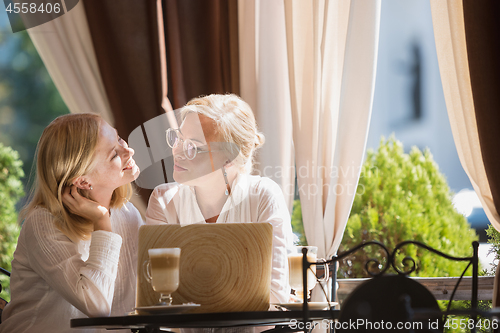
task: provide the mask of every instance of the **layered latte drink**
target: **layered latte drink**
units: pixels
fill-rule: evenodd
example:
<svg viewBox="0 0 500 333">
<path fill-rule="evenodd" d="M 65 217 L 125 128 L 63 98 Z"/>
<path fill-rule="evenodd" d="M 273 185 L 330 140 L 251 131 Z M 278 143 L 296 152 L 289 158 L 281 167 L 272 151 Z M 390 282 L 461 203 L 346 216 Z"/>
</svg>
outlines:
<svg viewBox="0 0 500 333">
<path fill-rule="evenodd" d="M 303 287 L 303 266 L 302 262 L 303 258 L 303 253 L 293 253 L 288 255 L 289 269 L 289 279 L 290 287 L 295 290 L 297 296 L 302 299 L 304 294 Z M 307 275 L 307 287 L 308 291 L 313 289 L 316 284 L 316 266 L 312 265 L 308 270 Z M 307 261 L 315 263 L 317 260 L 317 255 L 312 251 L 308 251 L 307 256 Z"/>
<path fill-rule="evenodd" d="M 148 249 L 151 280 L 151 284 L 154 290 L 162 294 L 170 294 L 177 290 L 179 283 L 179 272 L 180 248 L 160 248 L 156 249 Z"/>
</svg>

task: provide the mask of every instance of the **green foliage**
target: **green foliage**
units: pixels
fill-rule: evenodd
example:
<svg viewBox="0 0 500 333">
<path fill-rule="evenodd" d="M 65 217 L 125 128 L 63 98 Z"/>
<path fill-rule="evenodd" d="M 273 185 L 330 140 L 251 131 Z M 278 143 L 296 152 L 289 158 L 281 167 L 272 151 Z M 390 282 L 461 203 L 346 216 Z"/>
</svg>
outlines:
<svg viewBox="0 0 500 333">
<path fill-rule="evenodd" d="M 0 266 L 11 271 L 11 262 L 19 234 L 19 228 L 17 222 L 17 212 L 15 206 L 18 200 L 24 195 L 23 185 L 19 178 L 25 177 L 22 168 L 22 163 L 19 159 L 18 153 L 9 147 L 6 147 L 0 142 Z M 9 278 L 0 273 L 0 281 L 4 290 L 0 293 L 0 297 L 9 300 Z"/>
<path fill-rule="evenodd" d="M 351 213 L 346 228 L 339 252 L 345 251 L 364 241 L 377 240 L 384 243 L 391 251 L 397 243 L 407 240 L 413 240 L 421 242 L 452 256 L 469 256 L 473 253 L 471 244 L 477 237 L 466 221 L 465 217 L 456 211 L 452 204 L 450 191 L 445 178 L 440 172 L 429 151 L 422 152 L 414 146 L 409 154 L 404 153 L 403 144 L 392 137 L 387 140 L 382 138 L 378 151 L 368 150 L 366 160 L 363 166 Z M 414 246 L 406 246 L 401 250 L 396 262 L 401 263 L 405 255 L 417 260 L 416 276 L 431 277 L 459 276 L 467 265 L 445 259 L 424 249 Z M 357 251 L 340 266 L 339 275 L 345 277 L 368 277 L 363 267 L 369 258 L 384 258 L 379 248 L 372 246 L 363 251 Z"/>
<path fill-rule="evenodd" d="M 301 208 L 300 201 L 301 200 L 295 200 L 293 206 L 293 210 L 291 218 L 292 229 L 294 234 L 298 236 L 299 240 L 295 245 L 306 246 L 307 246 L 307 241 L 305 237 L 305 233 L 303 225 Z"/>
<path fill-rule="evenodd" d="M 447 316 L 448 322 L 448 327 L 445 327 L 444 333 L 468 333 L 472 331 L 468 326 L 464 329 L 459 327 L 454 329 L 454 327 L 459 326 L 460 321 L 469 323 L 468 322 L 472 319 L 468 316 L 452 315 Z M 476 333 L 491 333 L 494 331 L 491 326 L 492 321 L 492 317 L 484 317 L 479 314 L 477 319 L 481 321 L 481 324 L 477 323 L 476 328 Z M 472 308 L 471 301 L 454 301 L 450 309 L 453 310 L 465 310 Z M 477 306 L 479 311 L 485 311 L 491 310 L 491 301 L 479 300 Z M 439 306 L 442 311 L 446 311 L 447 309 L 448 301 L 438 301 Z M 454 325 L 454 323 L 458 323 L 458 325 Z"/>
<path fill-rule="evenodd" d="M 488 241 L 492 246 L 489 253 L 494 253 L 495 255 L 494 259 L 492 261 L 492 267 L 493 265 L 491 272 L 488 272 L 489 274 L 494 275 L 497 267 L 497 263 L 500 258 L 500 233 L 490 224 L 488 227 L 486 231 L 488 237 Z"/>
<path fill-rule="evenodd" d="M 495 258 L 491 263 L 493 269 L 480 271 L 478 276 L 494 276 L 496 269 L 498 260 L 500 260 L 500 233 L 490 224 L 486 230 L 486 234 L 488 235 L 488 241 L 492 246 L 488 254 L 493 253 L 495 254 Z M 452 304 L 451 309 L 462 310 L 471 309 L 471 301 L 454 301 Z M 485 311 L 491 310 L 493 301 L 488 300 L 480 300 L 478 303 L 478 310 Z M 481 325 L 476 332 L 489 333 L 494 331 L 490 328 L 492 327 L 487 328 L 487 325 Z M 449 302 L 444 301 L 438 301 L 441 310 L 445 311 Z M 449 329 L 444 332 L 470 332 L 470 330 L 455 330 Z M 461 316 L 450 317 L 448 318 L 456 318 L 459 322 L 462 318 L 468 321 L 469 317 Z M 479 315 L 478 319 L 482 322 L 492 320 L 489 318 L 485 318 Z"/>
</svg>

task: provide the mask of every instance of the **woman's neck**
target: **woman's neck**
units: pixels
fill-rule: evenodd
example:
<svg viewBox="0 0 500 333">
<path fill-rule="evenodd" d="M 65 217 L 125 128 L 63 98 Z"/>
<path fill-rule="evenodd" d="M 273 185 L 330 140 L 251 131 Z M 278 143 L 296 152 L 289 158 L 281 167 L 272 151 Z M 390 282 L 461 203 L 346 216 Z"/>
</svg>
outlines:
<svg viewBox="0 0 500 333">
<path fill-rule="evenodd" d="M 88 194 L 90 199 L 98 203 L 109 211 L 110 207 L 111 200 L 113 192 L 113 191 L 110 192 L 104 189 L 102 190 L 98 190 L 94 189 L 94 190 L 87 191 Z"/>
<path fill-rule="evenodd" d="M 221 170 L 217 173 L 215 173 L 211 180 L 202 185 L 195 186 L 196 199 L 201 212 L 206 220 L 218 216 L 221 212 L 224 205 L 228 197 L 225 193 L 226 189 L 226 184 Z M 227 174 L 228 183 L 232 184 L 238 173 L 228 171 Z"/>
</svg>

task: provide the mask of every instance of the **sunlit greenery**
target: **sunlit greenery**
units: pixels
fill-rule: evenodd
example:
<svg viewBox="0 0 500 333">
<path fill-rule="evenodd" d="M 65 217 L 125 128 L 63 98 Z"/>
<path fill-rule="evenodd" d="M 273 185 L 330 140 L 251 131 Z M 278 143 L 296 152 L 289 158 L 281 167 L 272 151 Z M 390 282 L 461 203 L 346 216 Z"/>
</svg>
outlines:
<svg viewBox="0 0 500 333">
<path fill-rule="evenodd" d="M 23 185 L 20 179 L 25 175 L 22 169 L 22 163 L 19 159 L 18 153 L 9 147 L 6 147 L 0 142 L 0 266 L 10 271 L 12 257 L 19 233 L 19 227 L 17 223 L 17 212 L 15 206 L 17 202 L 24 194 Z M 0 293 L 0 297 L 9 300 L 9 278 L 0 273 L 0 282 L 4 290 Z"/>
<path fill-rule="evenodd" d="M 364 241 L 376 240 L 386 245 L 389 250 L 402 241 L 409 240 L 419 241 L 452 256 L 472 256 L 472 242 L 478 238 L 470 227 L 465 217 L 456 211 L 451 201 L 452 195 L 445 178 L 434 161 L 429 150 L 422 152 L 414 146 L 409 154 L 405 153 L 402 144 L 393 137 L 386 140 L 382 137 L 378 151 L 369 150 L 363 166 L 357 191 L 339 252 L 350 249 Z M 464 264 L 451 261 L 416 246 L 406 246 L 399 256 L 398 263 L 402 262 L 403 257 L 410 256 L 418 262 L 415 276 L 434 277 L 459 276 L 465 268 Z M 339 265 L 338 277 L 368 277 L 364 267 L 369 258 L 384 258 L 378 248 L 373 247 L 363 251 L 359 251 Z M 300 245 L 307 244 L 303 229 L 300 203 L 297 199 L 294 203 L 292 218 L 293 232 L 300 236 Z M 470 268 L 465 275 L 471 275 Z M 500 244 L 500 234 L 497 243 Z"/>
<path fill-rule="evenodd" d="M 498 232 L 490 223 L 487 230 L 486 231 L 488 238 L 488 243 L 492 244 L 492 248 L 490 251 L 495 255 L 494 260 L 492 260 L 492 265 L 493 267 L 491 272 L 487 272 L 494 276 L 495 271 L 497 267 L 497 264 L 500 259 L 500 232 Z"/>
<path fill-rule="evenodd" d="M 434 161 L 429 150 L 422 152 L 414 146 L 408 154 L 404 152 L 402 143 L 392 137 L 388 140 L 382 139 L 377 151 L 369 150 L 363 166 L 358 188 L 339 252 L 349 249 L 364 241 L 377 240 L 385 244 L 390 250 L 397 244 L 406 240 L 413 240 L 421 242 L 452 256 L 472 256 L 472 243 L 477 237 L 464 216 L 457 212 L 451 201 L 452 195 L 445 178 Z M 407 246 L 401 252 L 399 263 L 405 255 L 417 260 L 416 276 L 433 277 L 460 276 L 466 264 L 448 260 L 419 247 Z M 371 248 L 365 252 L 359 251 L 340 266 L 339 275 L 346 277 L 365 277 L 364 265 L 366 261 L 380 251 Z"/>
</svg>

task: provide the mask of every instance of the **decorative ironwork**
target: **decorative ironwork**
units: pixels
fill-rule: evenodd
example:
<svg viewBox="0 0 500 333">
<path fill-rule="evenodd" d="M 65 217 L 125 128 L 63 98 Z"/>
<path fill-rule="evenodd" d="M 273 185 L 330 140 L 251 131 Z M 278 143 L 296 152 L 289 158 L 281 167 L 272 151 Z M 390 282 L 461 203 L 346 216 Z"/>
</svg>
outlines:
<svg viewBox="0 0 500 333">
<path fill-rule="evenodd" d="M 337 255 L 326 261 L 326 264 L 333 265 L 330 269 L 333 272 L 332 277 L 332 296 L 336 280 L 336 270 L 338 262 L 365 247 L 374 245 L 380 247 L 383 251 L 387 259 L 383 265 L 379 260 L 375 258 L 368 259 L 365 264 L 365 269 L 370 276 L 375 277 L 384 274 L 391 266 L 398 274 L 407 276 L 412 273 L 417 269 L 417 264 L 414 258 L 408 256 L 403 258 L 401 262 L 403 267 L 408 269 L 401 270 L 396 263 L 398 253 L 402 248 L 411 244 L 425 249 L 449 260 L 469 262 L 459 279 L 451 295 L 448 310 L 449 309 L 455 293 L 462 278 L 471 265 L 473 266 L 472 281 L 471 309 L 475 311 L 477 308 L 478 300 L 477 296 L 478 292 L 478 250 L 479 244 L 476 240 L 472 243 L 473 249 L 473 255 L 470 257 L 457 257 L 449 255 L 418 241 L 407 240 L 396 245 L 391 252 L 383 243 L 376 241 L 372 241 L 364 242 L 351 249 Z M 318 261 L 314 263 L 308 262 L 307 257 L 307 249 L 303 249 L 303 290 L 307 290 L 307 271 L 311 265 L 324 265 L 325 261 Z M 303 312 L 304 321 L 308 321 L 308 301 L 304 297 Z M 376 273 L 370 269 L 374 266 L 380 268 Z"/>
<path fill-rule="evenodd" d="M 338 256 L 326 262 L 330 264 L 334 262 L 338 262 L 343 259 L 360 250 L 368 246 L 374 245 L 380 247 L 383 251 L 387 259 L 384 265 L 381 264 L 379 260 L 375 258 L 371 258 L 366 261 L 365 265 L 365 269 L 368 274 L 373 277 L 385 273 L 390 266 L 390 261 L 391 253 L 388 249 L 383 243 L 376 241 L 368 241 L 360 244 L 351 249 L 341 253 L 337 255 Z M 371 266 L 379 267 L 378 272 L 373 272 Z"/>
</svg>

